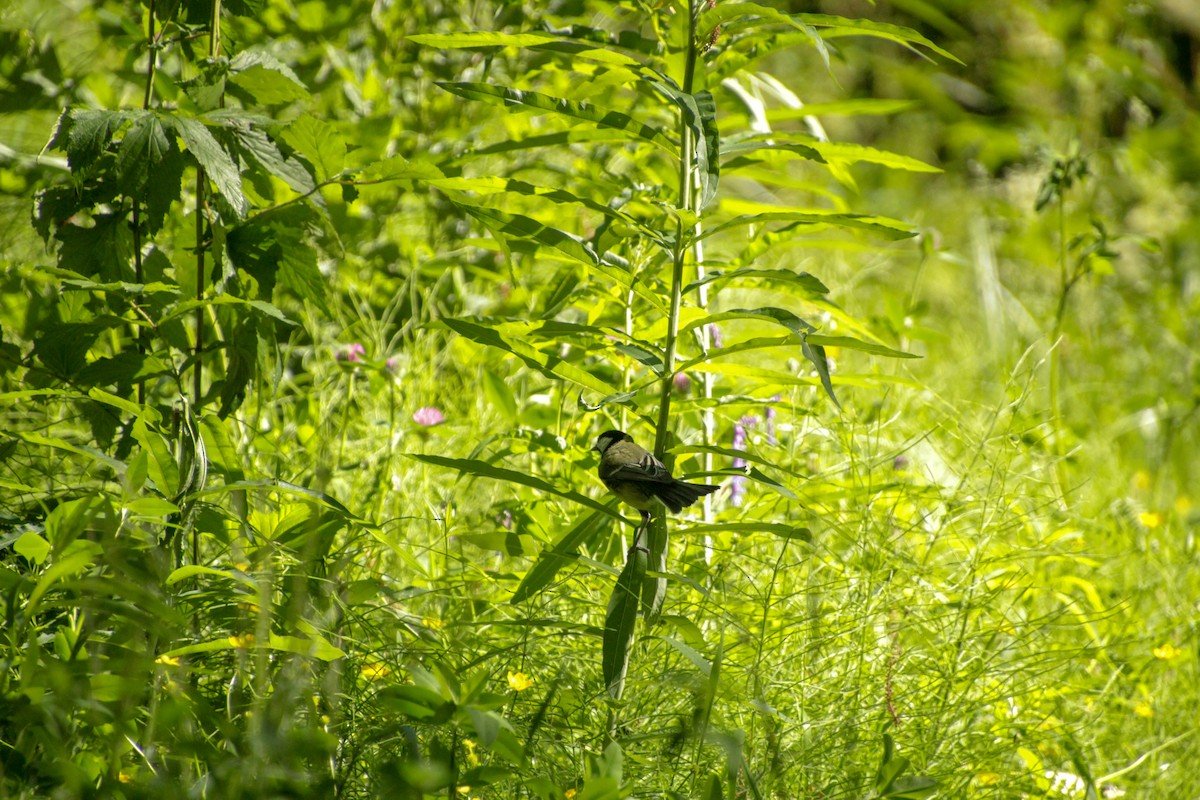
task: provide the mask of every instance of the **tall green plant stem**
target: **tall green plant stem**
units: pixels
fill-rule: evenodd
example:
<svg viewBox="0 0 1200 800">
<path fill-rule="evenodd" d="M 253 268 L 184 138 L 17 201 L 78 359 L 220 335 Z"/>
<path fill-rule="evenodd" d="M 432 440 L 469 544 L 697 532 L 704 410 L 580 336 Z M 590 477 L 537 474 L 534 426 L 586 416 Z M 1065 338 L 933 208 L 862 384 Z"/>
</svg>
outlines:
<svg viewBox="0 0 1200 800">
<path fill-rule="evenodd" d="M 1062 505 L 1067 506 L 1068 486 L 1062 417 L 1060 403 L 1061 365 L 1061 341 L 1063 325 L 1069 294 L 1077 278 L 1068 274 L 1065 210 L 1065 198 L 1061 192 L 1057 204 L 1059 233 L 1060 291 L 1050 341 L 1051 348 L 1049 370 L 1049 397 L 1054 430 L 1055 477 Z"/>
<path fill-rule="evenodd" d="M 195 297 L 198 302 L 202 301 L 205 287 L 204 276 L 204 251 L 203 242 L 205 199 L 207 180 L 205 170 L 201 167 L 197 169 L 196 235 L 197 257 L 197 269 L 195 291 Z M 198 306 L 195 313 L 195 363 L 193 369 L 193 407 L 198 410 L 201 406 L 202 376 L 202 355 L 204 344 L 204 307 Z M 221 4 L 220 0 L 214 0 L 210 22 L 210 41 L 209 58 L 214 59 L 220 54 L 220 22 Z"/>
<path fill-rule="evenodd" d="M 664 368 L 654 449 L 655 455 L 662 459 L 665 453 L 669 425 L 670 405 L 676 361 L 679 319 L 682 298 L 683 276 L 690 240 L 686 223 L 682 217 L 678 221 L 673 253 L 670 308 L 664 358 Z M 688 212 L 694 212 L 695 141 L 690 127 L 685 122 L 683 108 L 679 110 L 680 149 L 679 178 L 679 208 Z M 692 93 L 696 63 L 696 39 L 698 11 L 696 0 L 688 0 L 688 31 L 686 56 L 682 90 L 688 94 Z"/>
</svg>

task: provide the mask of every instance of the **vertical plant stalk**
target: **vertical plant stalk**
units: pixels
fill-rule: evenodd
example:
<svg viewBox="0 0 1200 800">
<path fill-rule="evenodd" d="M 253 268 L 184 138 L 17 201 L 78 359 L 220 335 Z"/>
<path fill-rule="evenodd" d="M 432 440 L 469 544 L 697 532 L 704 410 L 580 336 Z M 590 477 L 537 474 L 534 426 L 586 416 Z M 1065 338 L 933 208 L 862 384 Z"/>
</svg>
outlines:
<svg viewBox="0 0 1200 800">
<path fill-rule="evenodd" d="M 670 404 L 674 378 L 684 270 L 689 247 L 683 218 L 678 223 L 673 255 L 670 308 L 664 361 L 665 365 L 662 383 L 654 449 L 655 456 L 663 461 L 669 427 Z M 679 188 L 679 208 L 694 212 L 695 139 L 684 117 L 684 110 L 679 110 L 680 141 Z M 696 36 L 699 9 L 696 0 L 689 0 L 687 47 L 682 89 L 685 94 L 692 94 L 697 55 Z"/>
<path fill-rule="evenodd" d="M 197 264 L 195 298 L 200 303 L 203 299 L 205 287 L 204 274 L 204 224 L 207 206 L 206 199 L 207 177 L 203 166 L 197 169 L 196 198 L 196 252 Z M 204 347 L 204 306 L 198 306 L 195 313 L 195 363 L 193 369 L 193 408 L 201 409 L 202 375 L 202 354 Z M 214 0 L 210 22 L 210 38 L 209 59 L 218 58 L 220 51 L 220 22 L 221 4 L 220 0 Z"/>
<path fill-rule="evenodd" d="M 1074 282 L 1068 275 L 1065 211 L 1065 193 L 1060 193 L 1058 199 L 1060 290 L 1050 341 L 1049 388 L 1049 398 L 1054 431 L 1055 477 L 1061 502 L 1065 508 L 1068 503 L 1068 478 L 1066 468 L 1060 393 L 1061 377 L 1061 342 L 1063 325 L 1069 294 Z"/>
<path fill-rule="evenodd" d="M 150 110 L 156 70 L 157 50 L 155 42 L 156 35 L 155 16 L 155 0 L 148 0 L 148 27 L 147 50 L 148 61 L 146 82 L 143 100 L 143 110 Z M 133 197 L 131 222 L 134 246 L 134 261 L 135 283 L 144 284 L 144 276 L 141 231 L 140 201 L 138 197 Z M 144 325 L 138 325 L 135 332 L 137 354 L 143 357 L 149 348 L 148 336 Z M 145 403 L 146 390 L 144 378 L 137 381 L 137 401 L 140 405 Z"/>
</svg>

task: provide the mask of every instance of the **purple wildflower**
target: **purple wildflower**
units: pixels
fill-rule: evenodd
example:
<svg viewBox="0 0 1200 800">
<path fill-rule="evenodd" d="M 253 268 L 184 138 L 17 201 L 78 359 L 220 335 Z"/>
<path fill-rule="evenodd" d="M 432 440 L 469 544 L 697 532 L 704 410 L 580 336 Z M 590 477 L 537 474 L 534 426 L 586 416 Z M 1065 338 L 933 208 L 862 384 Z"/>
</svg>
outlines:
<svg viewBox="0 0 1200 800">
<path fill-rule="evenodd" d="M 692 381 L 688 375 L 682 372 L 676 373 L 673 379 L 673 388 L 676 394 L 683 395 L 689 394 L 692 386 Z"/>
<path fill-rule="evenodd" d="M 385 363 L 385 367 L 388 372 L 394 373 L 398 371 L 399 367 L 399 356 L 390 356 Z"/>
<path fill-rule="evenodd" d="M 361 363 L 365 354 L 365 347 L 360 343 L 357 342 L 349 344 L 345 349 L 339 351 L 335 356 L 336 360 L 354 363 Z"/>
<path fill-rule="evenodd" d="M 705 327 L 708 333 L 711 348 L 716 349 L 723 348 L 723 335 L 719 326 L 714 323 L 710 323 Z"/>
<path fill-rule="evenodd" d="M 512 512 L 508 509 L 504 509 L 498 516 L 497 521 L 503 528 L 509 531 L 513 531 L 513 517 Z"/>
<path fill-rule="evenodd" d="M 437 407 L 422 407 L 413 413 L 413 419 L 417 424 L 427 427 L 435 426 L 444 422 L 445 418 L 442 412 Z"/>
<path fill-rule="evenodd" d="M 747 438 L 746 429 L 755 425 L 758 421 L 756 417 L 747 415 L 743 417 L 734 424 L 732 449 L 742 451 L 746 450 L 746 442 Z M 731 482 L 730 501 L 736 507 L 741 507 L 744 501 L 747 477 L 743 474 L 733 476 Z M 733 459 L 732 467 L 736 470 L 745 470 L 747 463 L 744 458 L 738 456 Z"/>
<path fill-rule="evenodd" d="M 773 404 L 781 401 L 781 396 L 777 394 L 772 397 L 765 409 L 764 414 L 766 429 L 766 437 L 768 444 L 773 445 L 778 444 L 775 425 L 776 410 Z"/>
</svg>

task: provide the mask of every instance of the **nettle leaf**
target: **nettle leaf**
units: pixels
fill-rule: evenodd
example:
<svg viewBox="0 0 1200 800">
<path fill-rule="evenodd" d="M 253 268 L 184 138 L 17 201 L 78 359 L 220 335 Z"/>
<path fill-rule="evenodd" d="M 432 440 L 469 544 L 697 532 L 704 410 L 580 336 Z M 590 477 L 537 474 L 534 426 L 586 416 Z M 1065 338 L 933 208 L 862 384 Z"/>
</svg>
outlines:
<svg viewBox="0 0 1200 800">
<path fill-rule="evenodd" d="M 179 149 L 174 136 L 169 136 L 167 149 L 154 169 L 141 194 L 141 199 L 145 205 L 145 221 L 148 231 L 152 234 L 161 230 L 173 204 L 180 200 L 183 175 L 186 164 L 185 157 Z"/>
<path fill-rule="evenodd" d="M 64 112 L 60 117 L 58 126 L 50 144 L 66 151 L 71 170 L 77 173 L 92 165 L 106 150 L 115 132 L 127 121 L 130 112 L 86 109 L 71 109 Z"/>
<path fill-rule="evenodd" d="M 205 171 L 220 193 L 239 217 L 244 216 L 249 206 L 241 189 L 240 173 L 232 157 L 219 143 L 203 122 L 195 118 L 179 115 L 175 115 L 174 124 L 192 156 Z"/>
<path fill-rule="evenodd" d="M 133 277 L 130 263 L 133 252 L 132 234 L 124 215 L 98 214 L 93 217 L 94 226 L 86 228 L 78 225 L 66 225 L 59 229 L 55 237 L 61 244 L 58 255 L 58 265 L 62 268 L 86 276 L 98 276 L 105 281 L 126 280 Z"/>
<path fill-rule="evenodd" d="M 324 182 L 334 178 L 341 174 L 344 168 L 347 149 L 344 139 L 334 126 L 310 115 L 304 115 L 291 122 L 280 134 L 280 139 L 304 158 L 313 166 L 318 182 Z"/>
<path fill-rule="evenodd" d="M 149 175 L 154 172 L 174 144 L 156 113 L 145 111 L 131 112 L 133 122 L 119 146 L 114 166 L 118 185 L 122 192 L 130 196 L 140 195 Z"/>
<path fill-rule="evenodd" d="M 469 82 L 453 83 L 438 81 L 437 85 L 445 90 L 462 97 L 550 112 L 564 116 L 593 122 L 600 126 L 625 132 L 633 138 L 655 144 L 676 156 L 678 152 L 677 144 L 655 127 L 639 121 L 624 113 L 613 109 L 598 107 L 586 102 L 577 102 L 532 91 L 507 88 L 484 83 Z"/>
<path fill-rule="evenodd" d="M 278 147 L 260 127 L 252 125 L 234 127 L 232 131 L 234 144 L 247 161 L 258 165 L 269 174 L 278 178 L 294 191 L 300 194 L 309 194 L 316 188 L 312 176 L 299 159 L 285 157 Z"/>
<path fill-rule="evenodd" d="M 318 269 L 316 252 L 307 240 L 312 215 L 302 204 L 292 204 L 285 207 L 258 215 L 252 220 L 230 230 L 226 241 L 226 254 L 232 265 L 247 272 L 258 282 L 261 298 L 270 299 L 277 284 L 290 289 L 303 299 L 310 300 L 328 314 L 325 280 Z"/>
<path fill-rule="evenodd" d="M 136 381 L 170 373 L 170 367 L 155 356 L 131 352 L 124 352 L 115 356 L 99 358 L 85 366 L 76 373 L 75 379 L 78 384 L 85 386 L 129 385 Z"/>
<path fill-rule="evenodd" d="M 254 64 L 244 69 L 233 71 L 227 79 L 227 90 L 233 95 L 248 101 L 247 106 L 264 106 L 275 105 L 310 99 L 311 95 L 306 88 L 294 75 L 290 77 L 277 68 L 271 68 L 261 64 Z"/>
</svg>

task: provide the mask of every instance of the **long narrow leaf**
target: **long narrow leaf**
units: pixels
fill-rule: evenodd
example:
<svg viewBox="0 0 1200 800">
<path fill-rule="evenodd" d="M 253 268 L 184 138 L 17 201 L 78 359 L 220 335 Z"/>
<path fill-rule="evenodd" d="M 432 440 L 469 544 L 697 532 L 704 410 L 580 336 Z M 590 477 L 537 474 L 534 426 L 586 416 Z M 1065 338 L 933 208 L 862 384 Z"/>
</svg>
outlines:
<svg viewBox="0 0 1200 800">
<path fill-rule="evenodd" d="M 521 90 L 475 82 L 438 82 L 437 85 L 445 90 L 466 98 L 501 103 L 507 106 L 516 106 L 539 110 L 594 123 L 599 126 L 625 132 L 633 138 L 657 145 L 673 155 L 678 151 L 676 143 L 652 125 L 636 120 L 624 112 L 595 106 L 589 103 L 559 98 L 528 90 Z"/>
<path fill-rule="evenodd" d="M 428 454 L 406 453 L 407 457 L 423 463 L 454 469 L 465 474 L 513 483 L 529 487 L 545 493 L 555 495 L 611 516 L 620 518 L 620 514 L 611 507 L 573 490 L 559 488 L 545 480 L 519 471 L 496 466 L 487 462 L 473 459 L 453 458 Z"/>
<path fill-rule="evenodd" d="M 597 511 L 586 517 L 560 537 L 553 545 L 542 552 L 537 561 L 521 581 L 510 600 L 514 604 L 518 604 L 535 595 L 551 582 L 560 569 L 577 559 L 577 549 L 611 525 L 611 516 Z"/>
<path fill-rule="evenodd" d="M 445 318 L 439 322 L 459 334 L 479 343 L 511 353 L 530 367 L 549 377 L 571 382 L 606 396 L 617 392 L 616 388 L 602 381 L 590 373 L 564 360 L 555 353 L 545 353 L 522 341 L 506 338 L 497 327 L 476 321 L 459 318 Z"/>
<path fill-rule="evenodd" d="M 626 563 L 614 587 L 607 610 L 602 646 L 602 675 L 609 694 L 614 700 L 619 700 L 623 694 L 640 602 L 640 594 L 647 568 L 648 554 L 642 547 L 632 547 L 629 552 Z"/>
</svg>

